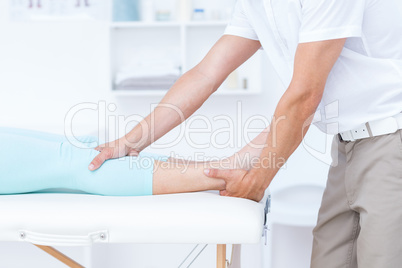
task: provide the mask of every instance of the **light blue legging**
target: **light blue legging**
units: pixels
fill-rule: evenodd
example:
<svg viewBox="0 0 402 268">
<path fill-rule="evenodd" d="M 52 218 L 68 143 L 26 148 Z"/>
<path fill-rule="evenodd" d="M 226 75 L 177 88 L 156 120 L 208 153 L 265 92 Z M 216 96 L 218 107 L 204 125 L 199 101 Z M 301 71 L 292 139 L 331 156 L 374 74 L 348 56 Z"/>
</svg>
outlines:
<svg viewBox="0 0 402 268">
<path fill-rule="evenodd" d="M 97 138 L 91 137 L 79 137 L 78 146 L 71 144 L 64 136 L 25 130 L 5 128 L 0 128 L 0 194 L 14 194 L 35 192 L 47 189 L 68 189 L 81 191 L 93 194 L 119 196 L 129 196 L 152 195 L 152 188 L 154 160 L 166 161 L 168 157 L 145 153 L 141 153 L 139 157 L 127 157 L 106 161 L 102 167 L 96 171 L 88 171 L 88 165 L 98 153 L 91 146 Z"/>
</svg>

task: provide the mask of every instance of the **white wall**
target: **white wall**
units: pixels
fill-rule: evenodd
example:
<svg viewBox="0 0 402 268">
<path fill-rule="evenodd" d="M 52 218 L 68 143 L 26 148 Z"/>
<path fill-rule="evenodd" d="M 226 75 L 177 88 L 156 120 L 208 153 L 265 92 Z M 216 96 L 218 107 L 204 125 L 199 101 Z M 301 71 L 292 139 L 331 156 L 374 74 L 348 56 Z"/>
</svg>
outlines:
<svg viewBox="0 0 402 268">
<path fill-rule="evenodd" d="M 66 113 L 75 105 L 85 102 L 96 103 L 101 100 L 118 105 L 116 114 L 128 115 L 139 114 L 144 116 L 150 112 L 150 104 L 159 102 L 160 97 L 138 97 L 122 98 L 114 97 L 109 91 L 108 24 L 102 21 L 34 23 L 12 23 L 7 20 L 7 1 L 0 1 L 0 126 L 11 126 L 63 133 L 63 124 Z M 259 96 L 236 97 L 232 96 L 213 96 L 197 113 L 211 118 L 216 115 L 228 115 L 236 118 L 237 101 L 241 101 L 243 122 L 253 115 L 260 114 L 270 119 L 282 91 L 269 63 L 265 65 L 264 92 Z M 292 157 L 286 167 L 272 184 L 271 188 L 274 192 L 287 186 L 302 183 L 324 184 L 328 166 L 314 158 L 305 150 L 301 148 Z M 122 258 L 128 266 L 133 265 L 134 261 L 141 263 L 152 253 L 163 254 L 170 252 L 180 257 L 183 253 L 183 246 L 163 247 L 157 246 L 153 249 L 139 245 L 102 247 L 95 247 L 93 253 L 94 259 L 101 259 L 108 255 L 110 267 L 115 267 L 118 258 Z M 96 133 L 98 124 L 96 112 L 87 112 L 78 117 L 73 129 L 77 133 Z M 0 262 L 11 258 L 17 249 L 14 244 L 0 243 Z M 192 155 L 193 149 L 183 140 L 173 148 L 163 151 L 167 153 L 172 150 L 185 156 Z M 321 149 L 325 148 L 324 136 L 314 129 L 310 133 L 310 143 Z M 208 148 L 202 151 L 212 156 L 222 156 L 231 154 L 239 148 L 218 149 Z M 31 264 L 29 252 L 37 255 L 37 250 L 25 248 L 24 260 L 19 261 Z M 47 265 L 44 259 L 40 267 L 53 267 L 50 261 Z M 212 126 L 215 130 L 226 126 L 216 123 Z M 153 266 L 135 266 L 138 267 L 167 267 L 160 263 Z M 250 261 L 254 258 L 249 250 L 247 256 Z M 243 267 L 258 267 L 250 262 Z M 210 136 L 204 134 L 200 139 L 208 140 Z M 175 131 L 164 139 L 173 138 Z M 122 249 L 127 255 L 118 254 Z M 197 267 L 204 267 L 201 261 Z M 286 237 L 286 232 L 280 233 Z M 105 256 L 104 251 L 109 252 Z"/>
</svg>

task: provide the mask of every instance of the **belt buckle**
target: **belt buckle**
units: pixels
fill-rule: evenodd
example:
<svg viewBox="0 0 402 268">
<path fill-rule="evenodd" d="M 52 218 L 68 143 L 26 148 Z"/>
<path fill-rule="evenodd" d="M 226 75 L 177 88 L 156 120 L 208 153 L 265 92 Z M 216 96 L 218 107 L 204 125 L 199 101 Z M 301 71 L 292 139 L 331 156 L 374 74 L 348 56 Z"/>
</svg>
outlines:
<svg viewBox="0 0 402 268">
<path fill-rule="evenodd" d="M 342 140 L 347 141 L 355 141 L 355 137 L 354 139 L 352 131 L 348 131 L 340 133 Z"/>
</svg>

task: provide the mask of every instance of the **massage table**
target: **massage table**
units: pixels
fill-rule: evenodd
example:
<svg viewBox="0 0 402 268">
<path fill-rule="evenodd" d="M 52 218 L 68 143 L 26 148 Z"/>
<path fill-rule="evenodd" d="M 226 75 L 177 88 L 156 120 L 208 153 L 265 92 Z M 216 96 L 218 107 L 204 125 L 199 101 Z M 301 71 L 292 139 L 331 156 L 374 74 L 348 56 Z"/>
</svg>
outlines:
<svg viewBox="0 0 402 268">
<path fill-rule="evenodd" d="M 267 216 L 270 204 L 270 195 L 268 189 L 263 199 L 259 202 L 238 198 L 220 196 L 216 191 L 151 196 L 127 197 L 102 196 L 83 194 L 41 192 L 41 193 L 13 195 L 0 195 L 0 241 L 31 243 L 50 254 L 70 267 L 83 267 L 78 263 L 56 250 L 52 246 L 89 246 L 95 243 L 115 243 L 200 244 L 217 244 L 217 268 L 232 267 L 239 267 L 240 244 L 255 244 L 260 242 L 262 237 L 266 237 L 267 225 Z M 232 250 L 232 263 L 226 260 L 226 244 L 236 245 Z"/>
</svg>

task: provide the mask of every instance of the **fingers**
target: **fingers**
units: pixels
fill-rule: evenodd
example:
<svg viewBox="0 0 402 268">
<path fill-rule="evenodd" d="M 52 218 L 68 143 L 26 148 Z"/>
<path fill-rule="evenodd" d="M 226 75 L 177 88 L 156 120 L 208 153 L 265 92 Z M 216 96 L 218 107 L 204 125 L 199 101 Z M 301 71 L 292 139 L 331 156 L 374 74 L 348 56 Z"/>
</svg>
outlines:
<svg viewBox="0 0 402 268">
<path fill-rule="evenodd" d="M 89 168 L 89 170 L 93 171 L 97 169 L 107 160 L 112 158 L 113 156 L 113 152 L 111 148 L 107 148 L 105 149 L 104 149 L 93 159 L 88 168 Z"/>
<path fill-rule="evenodd" d="M 138 156 L 139 154 L 139 152 L 135 150 L 131 150 L 128 152 L 128 156 Z"/>
<path fill-rule="evenodd" d="M 229 195 L 227 191 L 225 190 L 220 190 L 219 192 L 221 196 L 228 196 Z"/>
<path fill-rule="evenodd" d="M 261 201 L 264 196 L 265 188 L 263 189 L 261 184 L 261 180 L 254 176 L 249 176 L 248 171 L 239 169 L 237 170 L 231 170 L 209 169 L 204 170 L 205 175 L 211 178 L 216 178 L 225 180 L 226 184 L 226 189 L 220 191 L 220 196 L 227 196 L 243 198 L 249 199 L 257 202 Z"/>
<path fill-rule="evenodd" d="M 232 170 L 228 170 L 214 169 L 205 169 L 204 172 L 205 175 L 211 178 L 215 178 L 224 179 L 224 180 L 232 177 Z"/>
<path fill-rule="evenodd" d="M 264 195 L 265 191 L 264 193 L 257 195 L 254 199 L 254 201 L 259 202 L 264 198 Z"/>
<path fill-rule="evenodd" d="M 106 144 L 101 144 L 103 145 L 100 145 L 94 148 L 94 150 L 101 151 L 106 147 Z"/>
<path fill-rule="evenodd" d="M 225 181 L 238 178 L 241 179 L 244 177 L 247 172 L 248 171 L 237 169 L 238 170 L 230 169 L 205 169 L 204 172 L 205 175 L 211 178 L 216 178 L 225 180 Z"/>
</svg>

